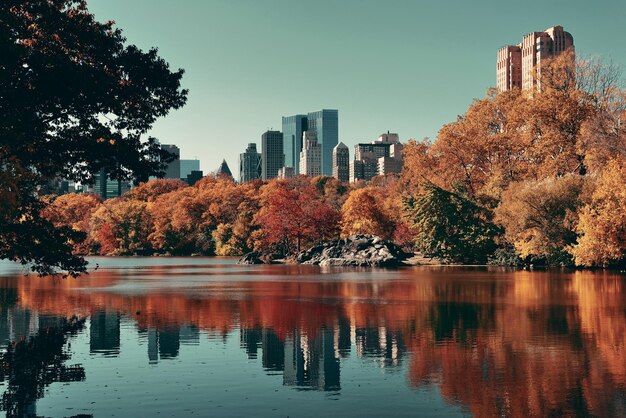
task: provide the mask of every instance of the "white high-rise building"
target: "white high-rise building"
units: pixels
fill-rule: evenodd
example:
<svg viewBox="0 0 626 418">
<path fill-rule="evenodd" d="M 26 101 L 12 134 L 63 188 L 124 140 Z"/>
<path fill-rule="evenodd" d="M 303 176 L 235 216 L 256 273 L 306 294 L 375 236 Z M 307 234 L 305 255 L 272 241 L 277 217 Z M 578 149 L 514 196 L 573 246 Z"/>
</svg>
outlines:
<svg viewBox="0 0 626 418">
<path fill-rule="evenodd" d="M 303 134 L 303 148 L 300 153 L 299 174 L 313 177 L 322 175 L 322 148 L 318 143 L 316 133 L 313 131 L 305 131 Z"/>
</svg>

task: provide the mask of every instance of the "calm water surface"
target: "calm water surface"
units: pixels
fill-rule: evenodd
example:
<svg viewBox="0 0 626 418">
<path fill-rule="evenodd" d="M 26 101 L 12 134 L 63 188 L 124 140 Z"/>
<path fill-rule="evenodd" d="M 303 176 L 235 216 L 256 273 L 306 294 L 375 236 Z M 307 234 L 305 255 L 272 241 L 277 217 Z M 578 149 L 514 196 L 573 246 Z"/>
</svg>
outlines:
<svg viewBox="0 0 626 418">
<path fill-rule="evenodd" d="M 9 416 L 116 416 L 120 417 L 177 416 L 490 416 L 626 416 L 626 278 L 615 273 L 506 271 L 481 268 L 410 268 L 395 270 L 322 269 L 311 266 L 238 266 L 229 258 L 91 258 L 100 269 L 78 279 L 25 277 L 18 265 L 0 261 L 0 409 Z"/>
</svg>

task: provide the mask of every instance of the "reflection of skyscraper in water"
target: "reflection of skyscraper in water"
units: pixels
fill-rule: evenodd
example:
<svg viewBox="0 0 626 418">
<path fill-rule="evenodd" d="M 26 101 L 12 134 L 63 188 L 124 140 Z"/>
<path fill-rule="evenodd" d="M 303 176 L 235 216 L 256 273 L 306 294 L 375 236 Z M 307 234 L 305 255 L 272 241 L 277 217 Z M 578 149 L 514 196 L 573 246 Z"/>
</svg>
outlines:
<svg viewBox="0 0 626 418">
<path fill-rule="evenodd" d="M 264 368 L 269 371 L 281 371 L 284 369 L 285 353 L 285 349 L 284 345 L 273 330 L 269 328 L 264 328 L 262 332 L 262 356 L 263 354 L 262 363 Z"/>
<path fill-rule="evenodd" d="M 319 372 L 317 387 L 326 391 L 340 389 L 340 367 L 339 360 L 336 356 L 335 347 L 334 329 L 331 329 L 324 328 L 318 332 L 318 337 L 316 341 L 316 345 L 318 349 L 319 356 L 318 360 L 319 364 L 318 368 Z"/>
<path fill-rule="evenodd" d="M 284 353 L 283 376 L 283 385 L 289 386 L 293 386 L 297 385 L 296 366 L 296 354 L 297 352 L 295 343 L 297 339 L 292 336 L 285 339 L 284 346 Z"/>
<path fill-rule="evenodd" d="M 8 346 L 10 334 L 9 324 L 8 309 L 6 309 L 2 306 L 0 306 L 0 354 L 4 348 Z"/>
<path fill-rule="evenodd" d="M 116 312 L 110 312 L 100 311 L 91 315 L 90 326 L 90 353 L 98 353 L 107 356 L 115 356 L 119 355 L 120 347 L 120 315 Z"/>
<path fill-rule="evenodd" d="M 200 335 L 198 327 L 189 323 L 188 325 L 181 326 L 179 332 L 180 344 L 185 345 L 199 345 L 199 335 Z"/>
<path fill-rule="evenodd" d="M 140 336 L 144 334 L 147 341 L 147 345 L 148 359 L 150 364 L 154 364 L 158 363 L 159 359 L 170 359 L 178 357 L 181 340 L 180 329 L 171 327 L 166 329 L 151 328 L 139 330 Z"/>
<path fill-rule="evenodd" d="M 382 367 L 394 367 L 399 365 L 402 357 L 406 351 L 406 347 L 403 340 L 401 333 L 397 331 L 391 331 L 384 326 L 376 328 L 372 327 L 362 328 L 356 328 L 355 333 L 355 343 L 358 356 L 369 357 L 373 357 L 379 359 Z"/>
<path fill-rule="evenodd" d="M 50 328 L 56 328 L 60 327 L 63 321 L 63 318 L 56 316 L 52 315 L 48 315 L 42 314 L 44 315 L 38 315 L 37 321 L 38 325 L 37 329 L 41 331 Z"/>
<path fill-rule="evenodd" d="M 158 362 L 158 331 L 154 328 L 150 328 L 147 330 L 148 348 L 148 352 L 149 364 L 153 364 Z"/>
<path fill-rule="evenodd" d="M 37 312 L 15 307 L 9 309 L 7 313 L 8 325 L 8 341 L 18 341 L 26 337 L 34 335 L 39 330 L 39 317 Z"/>
<path fill-rule="evenodd" d="M 340 369 L 339 358 L 335 355 L 339 350 L 336 344 L 339 340 L 335 335 L 335 329 L 324 327 L 317 332 L 315 338 L 311 338 L 297 330 L 285 341 L 283 384 L 307 387 L 320 390 L 331 391 L 340 390 Z"/>
<path fill-rule="evenodd" d="M 12 307 L 16 305 L 18 300 L 17 289 L 9 286 L 8 279 L 0 279 L 0 353 L 7 346 L 10 341 L 10 317 L 9 313 Z"/>
<path fill-rule="evenodd" d="M 241 329 L 240 334 L 240 347 L 244 349 L 249 359 L 256 359 L 259 347 L 262 340 L 262 332 L 261 328 L 257 327 L 256 328 L 246 329 Z"/>
<path fill-rule="evenodd" d="M 338 356 L 342 357 L 346 357 L 350 354 L 351 346 L 351 332 L 350 323 L 349 319 L 341 315 L 338 319 L 338 325 L 335 331 L 336 346 L 337 346 Z"/>
<path fill-rule="evenodd" d="M 178 328 L 169 328 L 164 330 L 159 330 L 158 334 L 159 350 L 159 355 L 160 359 L 169 359 L 178 357 L 180 346 L 180 334 Z"/>
</svg>

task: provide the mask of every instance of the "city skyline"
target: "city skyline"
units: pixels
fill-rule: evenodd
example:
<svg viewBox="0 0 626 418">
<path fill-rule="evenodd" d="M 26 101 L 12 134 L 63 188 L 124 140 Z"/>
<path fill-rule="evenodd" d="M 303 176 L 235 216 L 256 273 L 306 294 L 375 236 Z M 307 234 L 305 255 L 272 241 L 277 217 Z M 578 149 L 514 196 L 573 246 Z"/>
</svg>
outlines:
<svg viewBox="0 0 626 418">
<path fill-rule="evenodd" d="M 291 115 L 302 109 L 334 108 L 342 113 L 338 139 L 350 148 L 379 132 L 397 131 L 403 139 L 433 137 L 443 124 L 454 121 L 474 98 L 483 97 L 488 86 L 495 87 L 494 59 L 498 48 L 515 41 L 529 31 L 561 25 L 575 37 L 577 55 L 611 58 L 618 64 L 626 65 L 626 53 L 619 43 L 625 33 L 626 12 L 618 1 L 606 2 L 603 8 L 580 14 L 583 2 L 539 3 L 542 13 L 516 13 L 513 21 L 507 8 L 496 2 L 437 4 L 393 3 L 391 7 L 373 2 L 323 2 L 313 11 L 303 4 L 274 1 L 269 4 L 249 2 L 186 2 L 176 6 L 160 1 L 126 3 L 118 0 L 90 2 L 90 8 L 100 20 L 114 19 L 127 38 L 144 50 L 157 45 L 160 53 L 175 68 L 184 68 L 183 86 L 190 89 L 189 102 L 186 107 L 158 121 L 150 133 L 164 142 L 177 144 L 182 150 L 181 158 L 199 157 L 204 172 L 213 172 L 225 157 L 231 168 L 237 166 L 239 153 L 251 142 L 257 142 L 263 131 L 281 128 L 281 115 Z M 304 47 L 313 40 L 321 49 L 315 58 L 320 64 L 315 66 Z M 303 25 L 298 16 L 307 16 L 318 25 Z M 168 22 L 165 28 L 153 23 L 163 19 Z M 267 20 L 280 23 L 268 27 Z M 441 29 L 454 26 L 453 32 Z"/>
</svg>

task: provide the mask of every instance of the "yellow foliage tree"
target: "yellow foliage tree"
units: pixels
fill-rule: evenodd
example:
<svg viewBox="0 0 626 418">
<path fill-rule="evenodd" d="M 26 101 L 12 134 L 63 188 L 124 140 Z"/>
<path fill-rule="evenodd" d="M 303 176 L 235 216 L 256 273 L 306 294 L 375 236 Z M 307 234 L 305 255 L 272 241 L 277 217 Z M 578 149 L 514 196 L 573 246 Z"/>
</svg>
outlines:
<svg viewBox="0 0 626 418">
<path fill-rule="evenodd" d="M 529 181 L 513 183 L 503 194 L 501 202 L 495 211 L 495 221 L 505 229 L 505 236 L 509 242 L 513 243 L 518 254 L 523 258 L 532 256 L 546 258 L 552 257 L 564 251 L 567 246 L 573 244 L 576 238 L 575 228 L 577 217 L 576 213 L 581 204 L 580 196 L 583 188 L 584 177 L 572 174 L 558 178 L 550 178 L 540 181 Z"/>
<path fill-rule="evenodd" d="M 572 246 L 569 250 L 575 258 L 576 264 L 583 266 L 606 266 L 622 262 L 626 255 L 626 159 L 613 159 L 607 163 L 605 168 L 599 176 L 589 203 L 582 208 L 579 215 L 578 230 L 580 236 L 576 244 Z"/>
<path fill-rule="evenodd" d="M 385 208 L 385 201 L 387 197 L 382 188 L 368 186 L 353 191 L 348 198 L 342 208 L 342 236 L 348 236 L 356 234 L 371 234 L 379 236 L 384 239 L 392 239 L 395 229 L 393 219 Z"/>
</svg>

